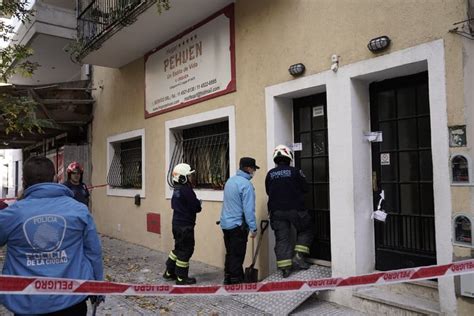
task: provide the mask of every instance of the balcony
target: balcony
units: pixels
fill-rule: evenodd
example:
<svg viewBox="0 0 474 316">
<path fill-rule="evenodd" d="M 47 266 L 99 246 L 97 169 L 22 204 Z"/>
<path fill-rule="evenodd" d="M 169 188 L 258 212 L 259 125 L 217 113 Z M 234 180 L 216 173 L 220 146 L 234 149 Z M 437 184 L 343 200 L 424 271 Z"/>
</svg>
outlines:
<svg viewBox="0 0 474 316">
<path fill-rule="evenodd" d="M 75 39 L 77 22 L 74 9 L 74 4 L 58 1 L 47 0 L 39 1 L 37 0 L 32 8 L 35 12 L 30 21 L 24 24 L 18 23 L 17 27 L 17 31 L 11 42 L 25 45 L 33 49 L 33 54 L 28 60 L 32 62 L 37 62 L 40 66 L 35 72 L 32 77 L 26 78 L 20 75 L 16 75 L 10 78 L 9 82 L 15 84 L 20 84 L 33 85 L 78 80 L 81 78 L 81 66 L 72 62 L 69 55 L 64 49 Z"/>
<path fill-rule="evenodd" d="M 156 5 L 157 0 L 78 0 L 78 36 L 83 46 L 78 58 L 83 63 L 115 68 L 119 68 L 143 56 L 157 46 L 196 24 L 234 1 L 230 0 L 176 0 L 170 1 L 171 8 L 159 14 Z"/>
</svg>

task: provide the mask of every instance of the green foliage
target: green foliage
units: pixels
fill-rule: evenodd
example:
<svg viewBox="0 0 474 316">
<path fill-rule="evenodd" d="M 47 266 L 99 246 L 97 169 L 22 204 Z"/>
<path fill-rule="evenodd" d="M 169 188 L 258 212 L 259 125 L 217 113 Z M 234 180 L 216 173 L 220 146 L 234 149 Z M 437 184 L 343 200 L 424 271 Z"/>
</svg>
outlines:
<svg viewBox="0 0 474 316">
<path fill-rule="evenodd" d="M 36 114 L 37 104 L 31 98 L 24 96 L 16 96 L 5 93 L 0 96 L 0 124 L 2 124 L 6 134 L 16 133 L 22 136 L 26 133 L 42 132 L 43 127 L 52 126 L 51 122 L 47 120 L 37 119 Z M 19 74 L 26 77 L 30 77 L 39 65 L 27 60 L 33 53 L 32 49 L 26 46 L 14 43 L 10 43 L 7 47 L 0 49 L 0 77 L 5 83 L 13 74 Z M 13 0 L 11 1 L 3 1 L 0 5 L 0 12 L 3 16 L 14 17 L 23 23 L 29 22 L 33 11 L 25 9 L 29 0 Z M 5 21 L 0 21 L 0 40 L 9 41 L 14 34 L 14 28 Z"/>
<path fill-rule="evenodd" d="M 158 0 L 157 3 L 157 10 L 159 14 L 162 14 L 162 12 L 170 9 L 171 8 L 170 4 L 170 0 Z"/>
<path fill-rule="evenodd" d="M 36 116 L 37 103 L 28 97 L 22 96 L 14 96 L 7 93 L 0 94 L 0 116 L 3 120 L 6 134 L 17 133 L 23 136 L 27 132 L 31 133 L 38 132 L 43 132 L 42 128 L 54 126 L 51 121 L 43 119 L 38 119 Z"/>
</svg>

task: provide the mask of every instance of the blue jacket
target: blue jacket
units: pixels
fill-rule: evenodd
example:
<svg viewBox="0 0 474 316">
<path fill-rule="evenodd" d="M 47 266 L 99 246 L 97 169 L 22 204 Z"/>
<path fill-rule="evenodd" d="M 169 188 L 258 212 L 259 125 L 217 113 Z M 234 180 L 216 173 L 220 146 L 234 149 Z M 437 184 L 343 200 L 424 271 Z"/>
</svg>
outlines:
<svg viewBox="0 0 474 316">
<path fill-rule="evenodd" d="M 50 183 L 41 183 L 32 186 L 25 190 L 23 199 L 18 201 L 0 212 L 0 246 L 7 245 L 7 252 L 3 270 L 4 275 L 37 276 L 82 279 L 87 280 L 103 280 L 102 254 L 101 246 L 94 222 L 86 206 L 74 200 L 72 191 L 62 184 Z M 43 295 L 0 295 L 0 302 L 13 312 L 19 314 L 38 314 L 49 313 L 67 308 L 85 300 L 87 296 Z"/>
<path fill-rule="evenodd" d="M 251 231 L 257 231 L 255 215 L 255 189 L 250 181 L 251 177 L 250 175 L 240 170 L 238 170 L 236 175 L 228 179 L 224 188 L 224 199 L 221 213 L 220 222 L 221 228 L 226 230 L 235 228 L 242 225 L 244 217 L 246 223 Z"/>
</svg>

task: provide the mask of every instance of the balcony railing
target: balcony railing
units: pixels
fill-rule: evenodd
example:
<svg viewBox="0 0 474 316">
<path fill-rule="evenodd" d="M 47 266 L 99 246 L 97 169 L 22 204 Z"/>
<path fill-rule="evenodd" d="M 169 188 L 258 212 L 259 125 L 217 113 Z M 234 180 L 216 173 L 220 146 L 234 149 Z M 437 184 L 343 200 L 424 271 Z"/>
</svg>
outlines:
<svg viewBox="0 0 474 316">
<path fill-rule="evenodd" d="M 99 48 L 105 41 L 125 26 L 133 24 L 136 20 L 137 16 L 146 10 L 158 0 L 77 0 L 78 24 L 78 37 L 82 47 L 79 55 L 79 59 L 88 54 L 89 52 Z"/>
</svg>

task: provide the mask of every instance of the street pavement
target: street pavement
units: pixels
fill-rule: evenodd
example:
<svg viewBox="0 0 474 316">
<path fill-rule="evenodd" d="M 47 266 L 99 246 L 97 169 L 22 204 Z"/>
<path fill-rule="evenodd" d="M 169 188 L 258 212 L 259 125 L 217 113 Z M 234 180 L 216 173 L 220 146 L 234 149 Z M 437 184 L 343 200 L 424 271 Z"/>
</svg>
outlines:
<svg viewBox="0 0 474 316">
<path fill-rule="evenodd" d="M 97 308 L 97 315 L 111 316 L 120 315 L 242 315 L 265 315 L 262 311 L 233 299 L 233 296 L 197 296 L 193 297 L 175 296 L 107 296 L 105 302 Z M 128 283 L 150 283 L 155 284 L 167 282 L 162 278 L 162 274 L 165 269 L 165 264 L 168 254 L 106 236 L 102 236 L 103 255 L 105 279 L 109 281 Z M 356 311 L 328 302 L 318 300 L 316 296 L 312 296 L 293 312 L 292 315 L 362 315 Z M 196 277 L 199 285 L 220 284 L 223 278 L 223 271 L 218 268 L 198 262 L 192 261 L 190 265 L 190 275 Z M 3 264 L 6 249 L 4 247 L 0 249 L 0 264 Z M 4 307 L 0 305 L 0 315 L 12 315 Z M 92 315 L 92 309 L 90 305 L 88 315 Z"/>
</svg>

